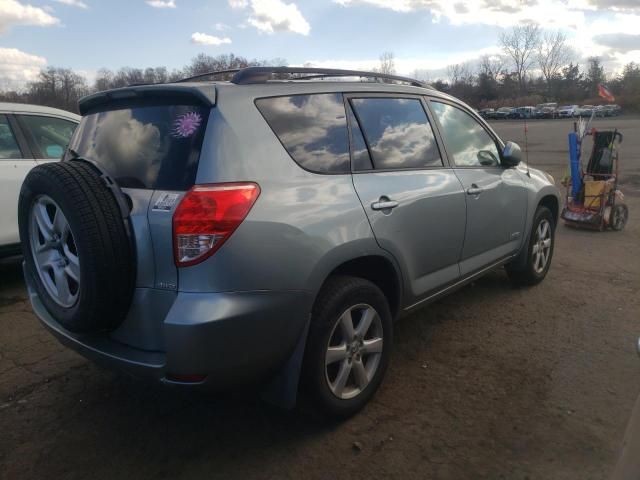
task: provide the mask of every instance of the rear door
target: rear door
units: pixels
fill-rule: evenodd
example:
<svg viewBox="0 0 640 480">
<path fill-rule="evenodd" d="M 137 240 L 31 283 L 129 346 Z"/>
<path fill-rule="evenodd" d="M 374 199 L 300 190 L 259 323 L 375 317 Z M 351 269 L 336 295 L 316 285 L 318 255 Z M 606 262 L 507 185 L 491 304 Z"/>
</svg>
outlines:
<svg viewBox="0 0 640 480">
<path fill-rule="evenodd" d="M 17 213 L 19 193 L 23 182 L 27 174 L 36 164 L 25 144 L 14 121 L 10 121 L 10 115 L 0 113 L 0 248 L 14 245 L 19 243 L 19 239 Z"/>
<path fill-rule="evenodd" d="M 460 269 L 463 276 L 488 266 L 514 253 L 519 247 L 524 233 L 527 205 L 527 197 L 525 179 L 522 173 L 516 168 L 504 168 L 500 162 L 500 145 L 490 132 L 476 119 L 461 107 L 441 101 L 431 100 L 430 104 L 438 123 L 449 159 L 454 165 L 454 170 L 466 193 L 467 211 L 467 220 L 464 246 L 460 260 Z"/>
<path fill-rule="evenodd" d="M 407 297 L 404 302 L 411 304 L 423 298 L 432 291 L 459 278 L 458 261 L 463 244 L 465 221 L 465 199 L 460 183 L 453 172 L 444 162 L 423 102 L 419 97 L 378 95 L 348 96 L 347 107 L 351 136 L 353 178 L 354 184 L 379 245 L 392 254 L 401 265 L 405 278 Z"/>
<path fill-rule="evenodd" d="M 17 114 L 16 118 L 22 129 L 34 155 L 39 162 L 60 160 L 67 146 L 74 131 L 77 126 L 77 122 L 58 117 L 28 114 Z"/>
<path fill-rule="evenodd" d="M 131 206 L 130 215 L 135 241 L 137 266 L 136 287 L 131 309 L 123 324 L 111 335 L 116 339 L 145 350 L 159 350 L 163 348 L 162 321 L 171 305 L 178 287 L 178 271 L 174 261 L 172 219 L 176 207 L 184 195 L 195 183 L 202 145 L 211 108 L 187 97 L 160 97 L 109 103 L 86 112 L 70 143 L 70 148 L 80 156 L 96 163 L 109 174 L 128 196 Z"/>
</svg>

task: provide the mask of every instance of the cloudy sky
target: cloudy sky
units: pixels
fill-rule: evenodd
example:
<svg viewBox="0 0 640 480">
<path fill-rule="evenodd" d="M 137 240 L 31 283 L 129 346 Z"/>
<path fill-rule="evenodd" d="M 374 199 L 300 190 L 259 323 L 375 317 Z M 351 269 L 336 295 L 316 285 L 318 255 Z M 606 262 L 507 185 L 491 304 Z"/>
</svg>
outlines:
<svg viewBox="0 0 640 480">
<path fill-rule="evenodd" d="M 230 52 L 250 58 L 267 59 L 280 57 L 295 65 L 310 62 L 317 66 L 372 69 L 382 51 L 395 53 L 398 74 L 411 74 L 416 70 L 429 70 L 432 78 L 448 64 L 472 60 L 483 54 L 498 52 L 497 42 L 501 31 L 523 22 L 536 22 L 546 29 L 563 29 L 580 57 L 599 55 L 604 59 L 607 70 L 615 71 L 628 61 L 640 62 L 640 0 L 233 0 L 0 0 L 0 87 L 19 84 L 33 77 L 41 67 L 48 65 L 71 67 L 91 77 L 101 67 L 116 69 L 122 66 L 152 66 L 183 67 L 196 53 L 204 52 L 213 55 Z"/>
</svg>

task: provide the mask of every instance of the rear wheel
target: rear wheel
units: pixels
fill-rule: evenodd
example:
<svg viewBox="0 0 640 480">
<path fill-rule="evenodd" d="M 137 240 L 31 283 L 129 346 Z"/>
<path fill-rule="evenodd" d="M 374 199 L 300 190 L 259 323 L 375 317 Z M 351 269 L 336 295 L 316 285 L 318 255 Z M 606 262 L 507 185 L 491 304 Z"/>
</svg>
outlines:
<svg viewBox="0 0 640 480">
<path fill-rule="evenodd" d="M 517 267 L 509 264 L 506 268 L 507 273 L 512 282 L 517 285 L 534 285 L 540 283 L 545 277 L 550 267 L 554 249 L 555 231 L 554 218 L 551 212 L 547 207 L 539 206 L 536 211 L 533 222 L 529 242 L 526 262 L 523 266 Z"/>
<path fill-rule="evenodd" d="M 609 223 L 612 229 L 616 231 L 620 231 L 624 229 L 628 220 L 628 208 L 626 204 L 616 204 L 611 211 Z"/>
<path fill-rule="evenodd" d="M 392 342 L 392 320 L 387 300 L 381 290 L 369 280 L 353 277 L 339 276 L 330 279 L 321 292 L 314 307 L 305 358 L 305 379 L 310 388 L 314 401 L 323 412 L 334 417 L 347 417 L 357 412 L 368 402 L 380 385 L 389 361 Z"/>
</svg>

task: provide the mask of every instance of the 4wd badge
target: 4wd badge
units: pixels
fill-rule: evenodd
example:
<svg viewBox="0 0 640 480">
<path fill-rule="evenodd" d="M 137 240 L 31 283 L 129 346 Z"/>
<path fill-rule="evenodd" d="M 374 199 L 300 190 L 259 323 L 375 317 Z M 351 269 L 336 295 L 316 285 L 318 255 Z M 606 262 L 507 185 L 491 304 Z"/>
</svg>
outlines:
<svg viewBox="0 0 640 480">
<path fill-rule="evenodd" d="M 179 197 L 179 193 L 162 193 L 157 199 L 152 209 L 154 211 L 171 211 Z"/>
</svg>

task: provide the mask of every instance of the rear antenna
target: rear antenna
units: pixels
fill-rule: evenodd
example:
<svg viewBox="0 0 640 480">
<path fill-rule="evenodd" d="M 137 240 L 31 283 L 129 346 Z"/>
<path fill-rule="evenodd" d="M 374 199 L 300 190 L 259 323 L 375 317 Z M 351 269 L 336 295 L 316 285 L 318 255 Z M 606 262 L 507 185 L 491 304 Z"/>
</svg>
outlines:
<svg viewBox="0 0 640 480">
<path fill-rule="evenodd" d="M 524 125 L 525 147 L 525 155 L 527 171 L 526 174 L 530 177 L 529 165 L 528 144 L 528 128 L 527 119 L 525 115 L 524 117 Z"/>
</svg>

